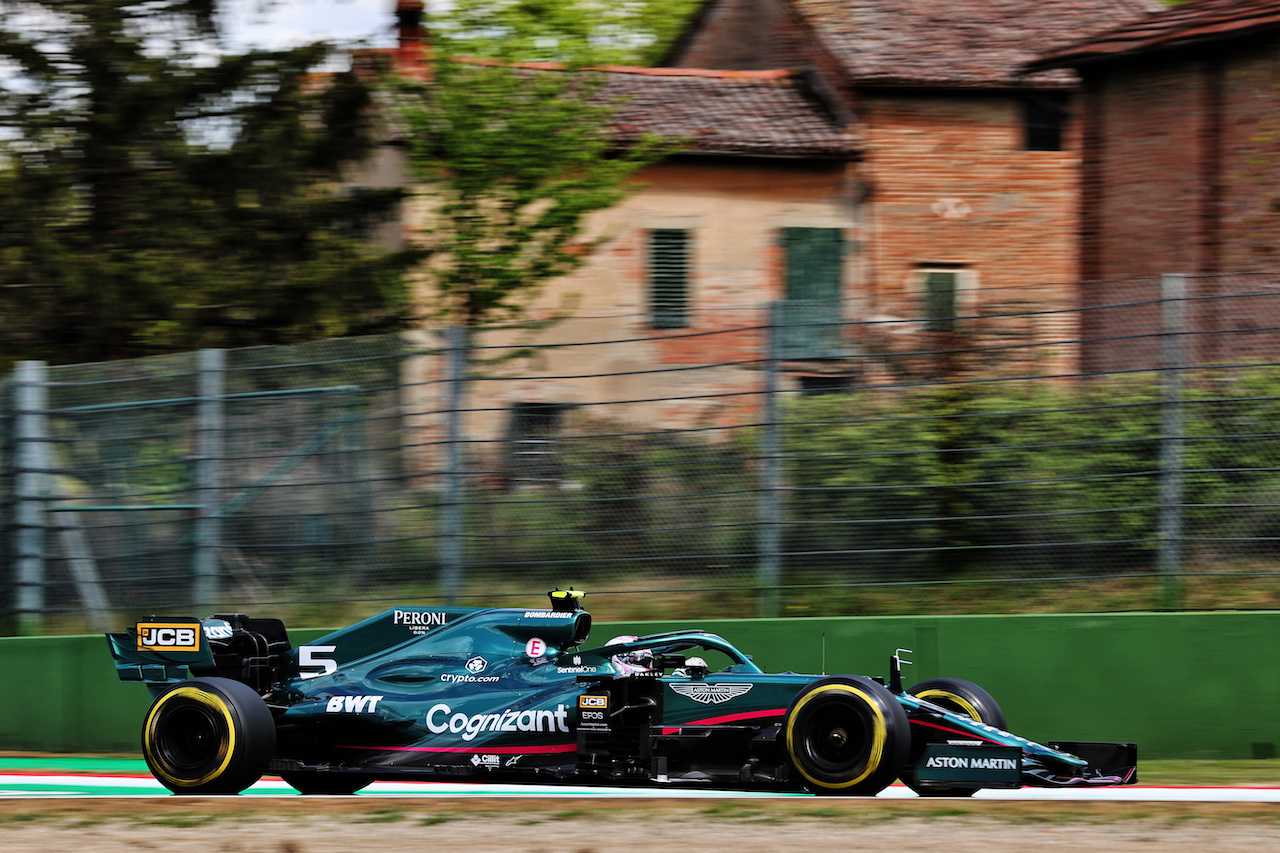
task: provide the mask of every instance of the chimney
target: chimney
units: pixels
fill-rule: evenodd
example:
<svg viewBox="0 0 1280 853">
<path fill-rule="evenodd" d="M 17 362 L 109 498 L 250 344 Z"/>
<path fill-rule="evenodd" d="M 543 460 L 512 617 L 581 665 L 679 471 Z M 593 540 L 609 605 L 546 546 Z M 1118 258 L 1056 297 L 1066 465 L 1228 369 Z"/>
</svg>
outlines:
<svg viewBox="0 0 1280 853">
<path fill-rule="evenodd" d="M 423 22 L 425 11 L 423 0 L 397 0 L 395 12 L 398 43 L 394 57 L 395 71 L 407 78 L 424 82 L 430 78 L 429 57 L 429 47 Z"/>
</svg>

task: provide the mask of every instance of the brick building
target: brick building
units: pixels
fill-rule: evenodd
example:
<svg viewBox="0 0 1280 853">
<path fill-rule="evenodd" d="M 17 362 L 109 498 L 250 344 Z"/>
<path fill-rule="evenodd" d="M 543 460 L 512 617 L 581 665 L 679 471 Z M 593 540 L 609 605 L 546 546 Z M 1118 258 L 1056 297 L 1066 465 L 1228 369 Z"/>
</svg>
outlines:
<svg viewBox="0 0 1280 853">
<path fill-rule="evenodd" d="M 807 67 L 865 141 L 861 159 L 849 169 L 856 194 L 857 248 L 847 259 L 857 270 L 845 300 L 845 317 L 873 322 L 854 331 L 891 347 L 918 346 L 921 334 L 940 330 L 962 335 L 1012 335 L 1029 342 L 1076 337 L 1066 315 L 1042 314 L 1032 321 L 1029 312 L 1074 306 L 1077 275 L 1078 127 L 1072 116 L 1077 77 L 1060 69 L 1025 75 L 1022 65 L 1049 48 L 1144 16 L 1159 6 L 1146 0 L 952 0 L 943 4 L 908 0 L 710 0 L 671 53 L 669 64 L 686 67 L 750 68 Z M 1049 372 L 1073 371 L 1075 353 L 1063 348 L 1053 362 L 1040 366 Z M 983 322 L 996 314 L 1007 319 Z"/>
<path fill-rule="evenodd" d="M 1051 53 L 1028 66 L 1034 70 L 1071 68 L 1082 79 L 1083 185 L 1080 250 L 1083 278 L 1100 284 L 1083 286 L 1085 307 L 1128 302 L 1132 309 L 1087 312 L 1086 338 L 1102 341 L 1085 353 L 1086 370 L 1155 362 L 1158 342 L 1152 336 L 1132 338 L 1134 329 L 1158 330 L 1159 281 L 1150 278 L 1169 273 L 1191 274 L 1188 311 L 1193 330 L 1187 360 L 1214 363 L 1274 344 L 1247 332 L 1280 326 L 1280 317 L 1260 316 L 1261 301 L 1241 294 L 1275 287 L 1257 276 L 1280 262 L 1280 90 L 1280 0 L 1201 0 L 1178 6 Z"/>
<path fill-rule="evenodd" d="M 471 426 L 483 436 L 509 435 L 521 412 L 568 409 L 675 428 L 730 422 L 754 405 L 760 370 L 747 362 L 761 355 L 760 333 L 697 336 L 762 323 L 764 304 L 781 300 L 790 327 L 784 342 L 788 388 L 835 387 L 888 382 L 904 371 L 934 369 L 902 355 L 921 349 L 973 349 L 992 339 L 1030 344 L 1075 339 L 1074 320 L 1053 310 L 1076 306 L 1079 136 L 1070 109 L 1078 78 L 1065 69 L 1023 74 L 1023 65 L 1055 47 L 1151 12 L 1153 0 L 707 0 L 660 69 L 606 69 L 606 91 L 625 93 L 629 100 L 615 121 L 620 131 L 655 130 L 690 139 L 688 149 L 639 175 L 640 191 L 592 220 L 591 231 L 611 237 L 603 249 L 577 272 L 549 284 L 535 313 L 572 303 L 574 320 L 552 325 L 529 344 L 614 339 L 592 366 L 620 376 L 584 380 L 580 352 L 545 350 L 536 375 L 524 364 L 502 368 L 511 381 L 484 383 Z M 1064 345 L 1038 351 L 1036 370 L 1074 373 L 1078 353 Z M 665 371 L 669 365 L 732 362 L 709 370 Z M 1001 350 L 1002 360 L 1016 360 L 1017 348 Z"/>
<path fill-rule="evenodd" d="M 536 320 L 566 313 L 570 316 L 536 329 L 482 332 L 475 340 L 489 357 L 510 348 L 531 348 L 532 355 L 491 366 L 469 388 L 466 430 L 478 441 L 504 442 L 516 452 L 539 447 L 569 420 L 642 424 L 663 428 L 700 428 L 741 423 L 757 405 L 763 303 L 781 292 L 788 273 L 802 284 L 837 294 L 853 289 L 853 270 L 840 258 L 857 227 L 847 170 L 862 146 L 856 130 L 837 120 L 805 74 L 787 69 L 743 72 L 687 69 L 604 68 L 602 98 L 625 100 L 613 119 L 619 133 L 650 131 L 689 140 L 683 150 L 637 175 L 638 190 L 613 207 L 592 216 L 585 239 L 606 238 L 586 264 L 574 272 L 546 284 L 530 312 Z M 409 381 L 421 391 L 411 409 L 428 414 L 446 409 L 440 377 L 441 358 L 423 358 Z M 837 354 L 819 326 L 795 338 L 787 355 L 810 364 Z M 422 419 L 422 444 L 431 445 L 441 426 L 430 414 Z M 811 263 L 815 251 L 831 262 Z"/>
</svg>

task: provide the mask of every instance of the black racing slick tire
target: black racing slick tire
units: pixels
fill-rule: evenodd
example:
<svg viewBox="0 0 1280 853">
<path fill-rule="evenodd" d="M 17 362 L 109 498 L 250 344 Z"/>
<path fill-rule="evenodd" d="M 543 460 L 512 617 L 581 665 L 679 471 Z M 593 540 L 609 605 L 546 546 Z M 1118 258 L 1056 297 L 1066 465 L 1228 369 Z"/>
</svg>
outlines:
<svg viewBox="0 0 1280 853">
<path fill-rule="evenodd" d="M 907 692 L 930 703 L 1002 730 L 1008 729 L 1004 713 L 992 695 L 976 684 L 962 679 L 943 677 L 924 681 L 911 687 Z M 913 738 L 910 759 L 901 777 L 905 784 L 922 797 L 971 797 L 977 789 L 962 787 L 935 787 L 916 784 L 914 770 L 928 743 L 946 741 L 946 735 L 935 730 L 921 726 L 913 726 Z"/>
<path fill-rule="evenodd" d="M 891 784 L 901 771 L 909 754 L 911 737 L 907 715 L 898 700 L 882 685 L 862 676 L 839 676 L 814 682 L 796 695 L 785 717 L 784 736 L 787 756 L 807 788 L 818 794 L 874 796 Z"/>
<path fill-rule="evenodd" d="M 371 776 L 355 773 L 333 772 L 300 771 L 296 772 L 281 772 L 281 779 L 304 795 L 350 795 L 368 786 L 374 780 Z"/>
<path fill-rule="evenodd" d="M 237 794 L 258 781 L 266 770 L 274 751 L 276 731 L 273 716 L 260 696 L 246 684 L 226 678 L 208 677 L 180 682 L 155 699 L 146 716 L 142 733 L 142 748 L 145 761 L 155 777 L 175 794 Z"/>
</svg>

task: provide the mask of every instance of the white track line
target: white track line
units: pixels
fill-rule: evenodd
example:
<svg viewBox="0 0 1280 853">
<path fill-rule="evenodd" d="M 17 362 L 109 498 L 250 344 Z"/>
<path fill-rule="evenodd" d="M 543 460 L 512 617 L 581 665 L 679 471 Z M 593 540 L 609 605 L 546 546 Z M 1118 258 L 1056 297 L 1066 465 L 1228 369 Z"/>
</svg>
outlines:
<svg viewBox="0 0 1280 853">
<path fill-rule="evenodd" d="M 740 792 L 699 789 L 526 785 L 436 782 L 375 782 L 357 796 L 366 797 L 474 798 L 479 797 L 514 798 L 528 797 L 645 798 L 701 799 L 713 798 L 794 798 L 808 795 L 765 792 Z M 980 790 L 974 798 L 989 800 L 1119 802 L 1280 803 L 1280 787 L 1154 787 L 1138 786 L 1099 788 Z M 28 797 L 166 796 L 170 793 L 152 778 L 86 775 L 0 774 L 0 798 L 10 799 Z M 267 778 L 244 793 L 250 796 L 297 796 L 293 789 L 282 781 Z M 917 799 L 916 795 L 902 785 L 895 785 L 880 794 L 878 799 Z"/>
</svg>

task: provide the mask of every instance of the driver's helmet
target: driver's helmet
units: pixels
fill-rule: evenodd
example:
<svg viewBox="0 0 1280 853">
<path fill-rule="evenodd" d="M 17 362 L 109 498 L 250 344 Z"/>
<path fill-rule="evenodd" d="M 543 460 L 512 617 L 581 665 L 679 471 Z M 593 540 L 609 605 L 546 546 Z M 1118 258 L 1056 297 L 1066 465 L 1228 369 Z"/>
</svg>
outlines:
<svg viewBox="0 0 1280 853">
<path fill-rule="evenodd" d="M 611 661 L 615 671 L 621 675 L 647 674 L 654 671 L 654 657 L 652 651 L 648 649 L 630 650 L 612 656 Z M 612 638 L 606 645 L 612 645 L 633 642 L 639 638 L 628 634 Z"/>
</svg>

